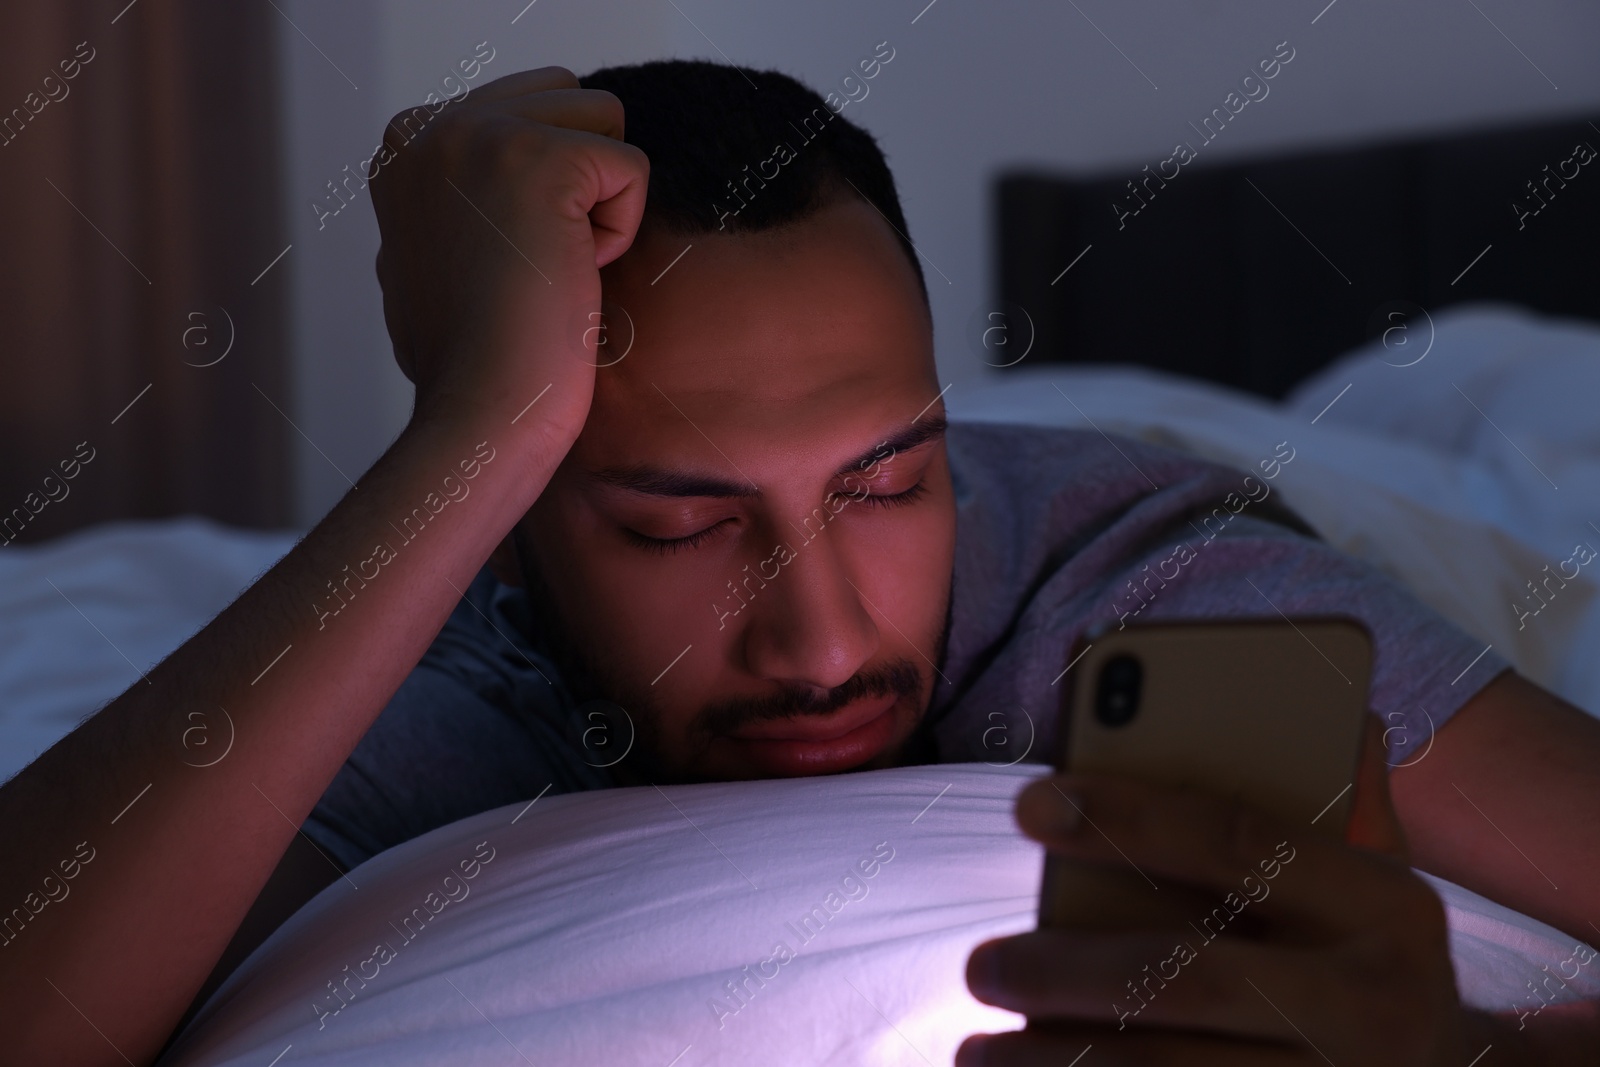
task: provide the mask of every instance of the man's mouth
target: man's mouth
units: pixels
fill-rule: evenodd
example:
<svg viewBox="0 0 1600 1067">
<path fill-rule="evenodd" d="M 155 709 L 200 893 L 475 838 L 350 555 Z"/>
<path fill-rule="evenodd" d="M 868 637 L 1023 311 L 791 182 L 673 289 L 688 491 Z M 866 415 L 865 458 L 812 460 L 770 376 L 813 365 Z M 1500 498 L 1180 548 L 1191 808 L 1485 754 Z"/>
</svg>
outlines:
<svg viewBox="0 0 1600 1067">
<path fill-rule="evenodd" d="M 789 776 L 829 773 L 853 767 L 879 754 L 892 738 L 895 726 L 894 710 L 900 699 L 899 694 L 894 693 L 862 700 L 821 715 L 811 714 L 747 724 L 725 739 L 737 749 L 745 761 L 772 775 Z"/>
</svg>

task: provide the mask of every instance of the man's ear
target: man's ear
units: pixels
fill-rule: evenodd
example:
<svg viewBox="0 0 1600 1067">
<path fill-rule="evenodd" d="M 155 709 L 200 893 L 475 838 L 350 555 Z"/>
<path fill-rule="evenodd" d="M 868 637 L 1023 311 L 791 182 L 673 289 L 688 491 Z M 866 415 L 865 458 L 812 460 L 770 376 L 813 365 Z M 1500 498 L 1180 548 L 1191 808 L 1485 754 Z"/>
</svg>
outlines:
<svg viewBox="0 0 1600 1067">
<path fill-rule="evenodd" d="M 525 585 L 513 534 L 507 534 L 492 552 L 487 562 L 492 573 L 502 584 L 520 588 Z"/>
</svg>

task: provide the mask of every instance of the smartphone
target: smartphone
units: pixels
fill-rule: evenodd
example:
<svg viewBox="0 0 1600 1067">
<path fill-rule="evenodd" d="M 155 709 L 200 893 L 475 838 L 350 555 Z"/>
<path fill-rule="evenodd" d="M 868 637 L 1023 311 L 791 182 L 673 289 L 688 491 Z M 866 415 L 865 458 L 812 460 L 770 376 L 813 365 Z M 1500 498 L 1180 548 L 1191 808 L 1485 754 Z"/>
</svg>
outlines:
<svg viewBox="0 0 1600 1067">
<path fill-rule="evenodd" d="M 1254 804 L 1303 834 L 1345 837 L 1368 706 L 1372 640 L 1363 623 L 1345 616 L 1150 622 L 1096 630 L 1080 638 L 1069 652 L 1056 767 L 1067 772 L 1112 773 L 1166 785 L 1189 786 Z M 1102 929 L 1180 925 L 1208 912 L 1217 901 L 1198 889 L 1155 880 L 1129 863 L 1111 868 L 1047 854 L 1040 895 L 1039 926 Z"/>
</svg>

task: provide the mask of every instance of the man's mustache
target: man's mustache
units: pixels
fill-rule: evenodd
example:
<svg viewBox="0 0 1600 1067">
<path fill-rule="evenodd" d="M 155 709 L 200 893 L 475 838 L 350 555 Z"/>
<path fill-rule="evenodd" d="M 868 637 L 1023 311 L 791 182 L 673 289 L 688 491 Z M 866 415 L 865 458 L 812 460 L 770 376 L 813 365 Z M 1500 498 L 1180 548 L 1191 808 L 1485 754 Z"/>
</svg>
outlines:
<svg viewBox="0 0 1600 1067">
<path fill-rule="evenodd" d="M 892 693 L 898 696 L 915 696 L 920 692 L 921 676 L 910 660 L 902 659 L 857 674 L 819 697 L 815 690 L 802 687 L 786 687 L 767 697 L 727 701 L 707 707 L 699 716 L 701 729 L 714 735 L 727 735 L 750 723 L 808 715 L 823 715 L 865 698 L 881 697 Z"/>
</svg>

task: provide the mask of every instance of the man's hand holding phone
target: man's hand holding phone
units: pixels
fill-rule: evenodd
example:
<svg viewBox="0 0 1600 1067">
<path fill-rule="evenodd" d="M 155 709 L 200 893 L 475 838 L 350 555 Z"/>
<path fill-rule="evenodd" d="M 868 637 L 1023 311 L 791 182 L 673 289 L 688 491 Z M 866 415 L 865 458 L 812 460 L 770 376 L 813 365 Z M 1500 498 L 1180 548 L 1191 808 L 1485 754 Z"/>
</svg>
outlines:
<svg viewBox="0 0 1600 1067">
<path fill-rule="evenodd" d="M 967 981 L 977 999 L 1030 1016 L 1028 1030 L 967 1040 L 956 1060 L 961 1067 L 1069 1063 L 1092 1044 L 1087 1064 L 1352 1064 L 1415 1067 L 1463 1067 L 1490 1042 L 1503 1043 L 1497 1021 L 1462 1008 L 1457 997 L 1443 904 L 1428 884 L 1412 873 L 1389 795 L 1379 719 L 1369 716 L 1347 840 L 1306 832 L 1244 803 L 1196 791 L 1152 785 L 1125 776 L 1054 774 L 1029 784 L 1017 797 L 1019 826 L 1052 853 L 1087 863 L 1136 868 L 1155 883 L 1206 887 L 1235 918 L 1224 929 L 1202 911 L 1192 927 L 1115 930 L 1041 929 L 979 945 L 968 962 Z"/>
</svg>

